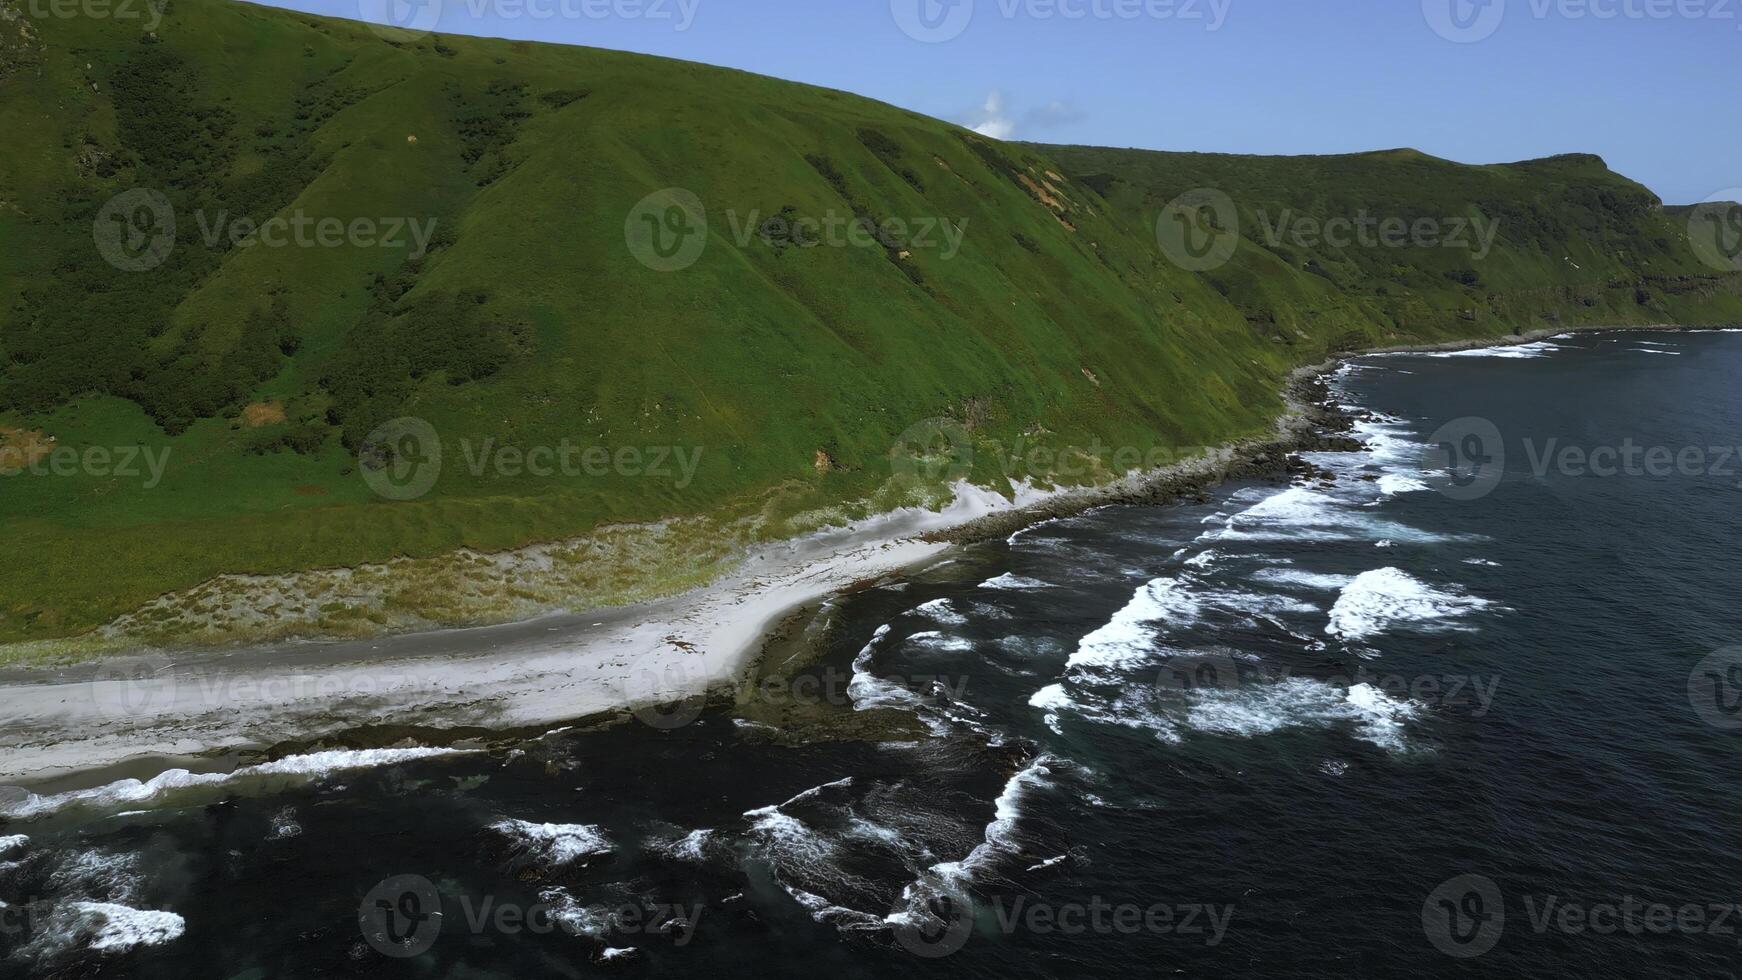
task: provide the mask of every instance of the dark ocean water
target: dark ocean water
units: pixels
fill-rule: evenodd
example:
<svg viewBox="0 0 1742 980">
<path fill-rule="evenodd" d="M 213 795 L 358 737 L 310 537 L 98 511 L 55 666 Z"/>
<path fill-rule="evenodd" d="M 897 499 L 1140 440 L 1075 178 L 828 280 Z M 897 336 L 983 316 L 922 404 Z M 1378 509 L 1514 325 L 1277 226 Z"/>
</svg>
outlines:
<svg viewBox="0 0 1742 980">
<path fill-rule="evenodd" d="M 513 749 L 181 787 L 139 799 L 43 804 L 44 815 L 0 826 L 0 976 L 519 978 L 609 975 L 1054 977 L 1447 975 L 1734 976 L 1742 965 L 1742 652 L 1742 459 L 1742 334 L 1600 334 L 1475 355 L 1372 357 L 1336 379 L 1339 400 L 1375 414 L 1358 427 L 1371 451 L 1313 457 L 1335 479 L 1222 488 L 1206 504 L 1169 508 L 1114 507 L 1037 527 L 825 607 L 815 623 L 828 653 L 804 673 L 841 713 L 888 704 L 914 710 L 934 734 L 920 742 L 820 741 L 788 745 L 724 709 L 680 726 L 558 732 Z"/>
</svg>

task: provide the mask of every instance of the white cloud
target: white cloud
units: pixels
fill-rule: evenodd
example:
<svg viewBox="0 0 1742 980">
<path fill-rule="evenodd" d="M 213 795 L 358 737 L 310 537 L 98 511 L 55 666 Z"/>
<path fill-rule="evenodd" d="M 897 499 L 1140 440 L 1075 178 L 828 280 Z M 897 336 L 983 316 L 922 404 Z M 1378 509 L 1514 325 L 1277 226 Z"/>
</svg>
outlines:
<svg viewBox="0 0 1742 980">
<path fill-rule="evenodd" d="M 994 89 L 988 95 L 981 108 L 964 113 L 961 123 L 981 135 L 1000 140 L 1007 140 L 1016 134 L 1016 122 L 1005 115 L 1003 94 Z"/>
<path fill-rule="evenodd" d="M 1088 115 L 1069 100 L 1054 100 L 1017 115 L 1009 109 L 1003 93 L 996 89 L 989 92 L 983 104 L 956 115 L 955 121 L 981 135 L 1001 140 L 1024 137 L 1070 125 L 1085 120 Z"/>
</svg>

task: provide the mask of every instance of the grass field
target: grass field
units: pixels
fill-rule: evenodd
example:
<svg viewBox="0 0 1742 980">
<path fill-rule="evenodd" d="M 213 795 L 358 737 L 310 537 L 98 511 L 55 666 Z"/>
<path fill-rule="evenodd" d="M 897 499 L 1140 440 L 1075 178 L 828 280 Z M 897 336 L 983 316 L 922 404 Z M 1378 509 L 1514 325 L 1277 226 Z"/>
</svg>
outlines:
<svg viewBox="0 0 1742 980">
<path fill-rule="evenodd" d="M 699 517 L 667 584 L 686 584 L 722 550 L 710 538 L 729 525 L 762 537 L 796 532 L 849 503 L 861 509 L 904 500 L 890 450 L 934 418 L 980 447 L 1128 447 L 1095 470 L 1062 476 L 1044 456 L 975 452 L 974 481 L 1100 478 L 1153 450 L 1212 445 L 1269 429 L 1285 372 L 1336 351 L 1581 323 L 1742 321 L 1742 283 L 1693 253 L 1685 222 L 1592 156 L 1470 168 L 1405 150 L 1332 158 L 1254 158 L 1006 144 L 857 96 L 722 69 L 600 50 L 442 36 L 391 41 L 360 25 L 218 0 L 172 0 L 153 35 L 134 20 L 35 17 L 12 0 L 0 0 L 0 160 L 0 464 L 0 523 L 16 559 L 0 567 L 0 642 L 79 636 L 159 597 L 229 574 L 275 574 L 515 547 L 581 535 L 601 526 Z M 1237 247 L 1216 269 L 1182 269 L 1157 233 L 1181 193 L 1217 188 L 1234 205 Z M 1324 244 L 1298 224 L 1359 215 L 1492 228 L 1491 246 Z M 365 477 L 418 470 L 404 442 L 369 438 L 387 420 L 423 419 L 444 450 L 438 479 L 422 495 L 400 500 Z M 542 470 L 567 450 L 569 473 Z"/>
</svg>

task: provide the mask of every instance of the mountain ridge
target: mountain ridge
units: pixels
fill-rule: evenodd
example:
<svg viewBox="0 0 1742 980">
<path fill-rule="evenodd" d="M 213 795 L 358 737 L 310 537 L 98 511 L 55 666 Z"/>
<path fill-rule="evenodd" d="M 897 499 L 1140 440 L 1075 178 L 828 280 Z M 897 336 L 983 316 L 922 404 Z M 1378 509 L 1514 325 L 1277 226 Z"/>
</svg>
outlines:
<svg viewBox="0 0 1742 980">
<path fill-rule="evenodd" d="M 12 478 L 0 522 L 42 565 L 0 571 L 0 642 L 74 636 L 221 575 L 269 575 L 558 541 L 612 526 L 704 519 L 699 539 L 753 517 L 755 539 L 779 538 L 878 509 L 938 498 L 891 447 L 958 431 L 979 448 L 1042 440 L 1065 452 L 1092 444 L 1177 453 L 1260 434 L 1280 410 L 1279 381 L 1296 365 L 1376 344 L 1497 336 L 1558 323 L 1733 322 L 1742 318 L 1736 274 L 1706 266 L 1651 192 L 1580 155 L 1478 167 L 1393 152 L 1271 159 L 1004 143 L 864 97 L 734 70 L 599 49 L 441 35 L 393 43 L 361 24 L 215 0 L 174 0 L 154 34 L 118 20 L 23 18 L 0 55 L 0 125 L 16 135 L 0 163 L 0 313 L 0 423 L 18 460 L 46 447 L 151 448 L 169 458 L 158 481 L 89 472 Z M 1493 255 L 1442 247 L 1332 246 L 1278 222 L 1307 216 L 1316 228 L 1365 211 L 1379 218 L 1493 224 Z M 1175 201 L 1205 188 L 1227 194 L 1240 230 L 1227 262 L 1202 272 L 1181 267 L 1156 233 L 1180 213 Z M 412 500 L 381 494 L 364 476 L 402 463 L 382 425 L 419 418 L 448 449 L 436 481 Z M 989 486 L 1108 479 L 1119 471 L 1111 458 L 1071 475 L 976 452 L 959 474 Z M 710 543 L 672 549 L 694 567 L 658 566 L 639 587 L 577 589 L 574 605 L 672 590 L 725 554 Z M 526 455 L 566 444 L 641 457 L 641 465 L 543 477 L 525 467 Z M 333 600 L 331 631 L 368 631 L 381 609 Z M 117 268 L 103 247 L 158 241 L 157 207 L 174 214 L 174 233 Z M 696 451 L 690 476 L 644 472 L 656 449 Z M 672 227 L 701 247 L 692 258 L 657 247 Z M 336 221 L 345 229 L 328 248 L 318 231 Z"/>
</svg>

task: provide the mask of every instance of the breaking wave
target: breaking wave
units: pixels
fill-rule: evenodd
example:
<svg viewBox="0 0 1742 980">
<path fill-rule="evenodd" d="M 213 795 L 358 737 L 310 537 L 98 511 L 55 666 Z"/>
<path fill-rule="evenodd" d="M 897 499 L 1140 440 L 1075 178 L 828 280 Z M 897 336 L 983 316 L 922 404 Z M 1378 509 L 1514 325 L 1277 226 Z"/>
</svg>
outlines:
<svg viewBox="0 0 1742 980">
<path fill-rule="evenodd" d="M 459 754 L 464 750 L 444 748 L 405 748 L 401 749 L 345 750 L 319 752 L 241 768 L 229 773 L 193 773 L 183 769 L 169 770 L 147 781 L 128 779 L 93 788 L 45 796 L 31 794 L 22 800 L 0 808 L 0 817 L 11 819 L 30 819 L 78 806 L 100 808 L 159 802 L 180 792 L 235 783 L 258 777 L 294 777 L 314 780 L 340 771 L 371 768 L 436 757 Z"/>
<path fill-rule="evenodd" d="M 1361 640 L 1402 625 L 1456 629 L 1461 628 L 1457 620 L 1468 614 L 1491 606 L 1487 600 L 1432 588 L 1397 568 L 1387 567 L 1362 574 L 1345 587 L 1332 609 L 1326 634 L 1346 639 Z"/>
</svg>

